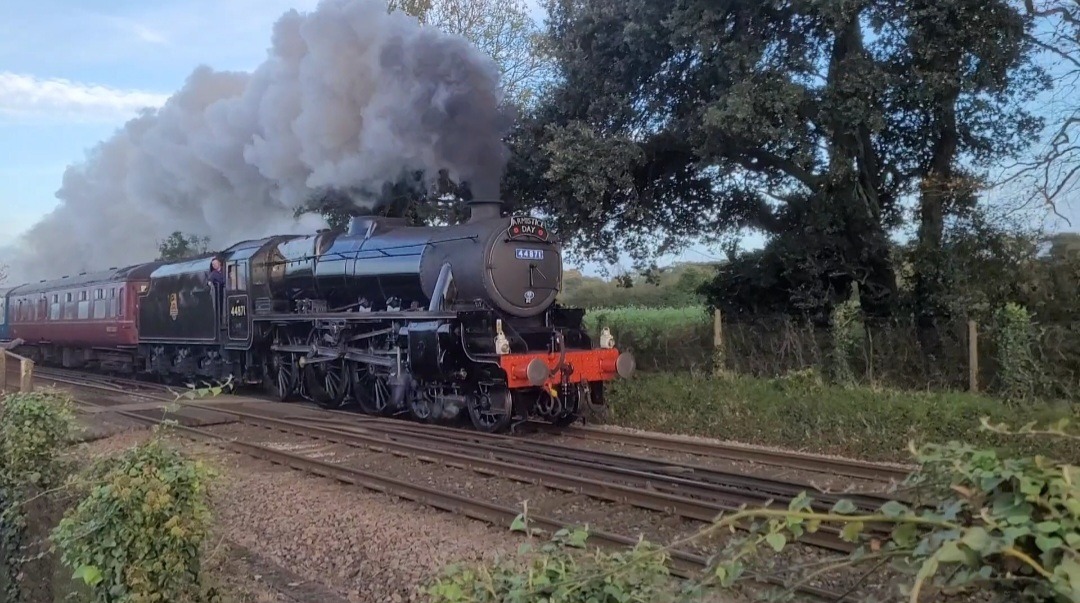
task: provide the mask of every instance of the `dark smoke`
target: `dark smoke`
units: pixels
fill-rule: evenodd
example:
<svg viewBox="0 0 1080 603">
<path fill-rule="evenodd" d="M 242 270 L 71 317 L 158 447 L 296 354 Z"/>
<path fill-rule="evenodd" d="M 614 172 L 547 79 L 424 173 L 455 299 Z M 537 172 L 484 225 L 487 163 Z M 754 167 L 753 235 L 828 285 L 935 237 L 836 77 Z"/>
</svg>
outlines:
<svg viewBox="0 0 1080 603">
<path fill-rule="evenodd" d="M 313 13 L 288 12 L 275 25 L 267 58 L 252 74 L 217 72 L 205 66 L 197 68 L 161 109 L 145 112 L 91 151 L 83 164 L 69 166 L 57 195 L 62 204 L 25 235 L 16 258 L 5 258 L 22 279 L 37 279 L 152 260 L 157 255 L 157 242 L 176 230 L 210 237 L 212 245 L 220 249 L 240 240 L 285 232 L 309 232 L 323 225 L 320 217 L 295 215 L 320 190 L 346 191 L 361 208 L 372 209 L 385 187 L 422 173 L 427 187 L 442 169 L 456 182 L 468 181 L 477 197 L 497 197 L 507 154 L 501 141 L 512 120 L 502 108 L 498 66 L 464 39 L 423 26 L 403 13 L 388 14 L 381 0 L 324 0 Z"/>
</svg>

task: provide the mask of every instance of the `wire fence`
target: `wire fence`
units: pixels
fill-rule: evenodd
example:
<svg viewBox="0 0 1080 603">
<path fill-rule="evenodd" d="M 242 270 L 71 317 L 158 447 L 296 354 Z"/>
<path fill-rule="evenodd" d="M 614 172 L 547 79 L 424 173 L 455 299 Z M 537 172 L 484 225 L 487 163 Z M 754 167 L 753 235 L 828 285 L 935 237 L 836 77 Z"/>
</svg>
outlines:
<svg viewBox="0 0 1080 603">
<path fill-rule="evenodd" d="M 634 351 L 639 371 L 700 372 L 721 369 L 736 374 L 769 378 L 811 369 L 827 375 L 841 353 L 855 383 L 918 390 L 996 390 L 1001 382 L 997 326 L 959 319 L 935 328 L 929 341 L 912 319 L 895 319 L 858 327 L 858 337 L 840 353 L 836 347 L 831 329 L 798 322 L 786 316 L 768 316 L 734 322 L 700 308 L 645 309 L 621 308 L 609 310 L 593 310 L 586 316 L 593 333 L 606 326 L 610 328 L 620 348 Z M 1032 324 L 1031 347 L 1039 395 L 1057 398 L 1074 398 L 1080 391 L 1080 323 Z"/>
</svg>

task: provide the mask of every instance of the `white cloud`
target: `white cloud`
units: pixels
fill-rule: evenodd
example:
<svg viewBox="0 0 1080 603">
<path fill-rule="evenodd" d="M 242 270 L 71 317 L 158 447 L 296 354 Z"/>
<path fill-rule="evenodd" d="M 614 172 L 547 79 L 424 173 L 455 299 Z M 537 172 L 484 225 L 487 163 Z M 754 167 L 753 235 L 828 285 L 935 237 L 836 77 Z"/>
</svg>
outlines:
<svg viewBox="0 0 1080 603">
<path fill-rule="evenodd" d="M 143 108 L 161 106 L 169 95 L 137 90 L 123 90 L 100 85 L 79 83 L 64 79 L 45 79 L 0 70 L 0 118 L 32 119 L 45 117 L 79 121 L 113 121 L 130 117 Z"/>
</svg>

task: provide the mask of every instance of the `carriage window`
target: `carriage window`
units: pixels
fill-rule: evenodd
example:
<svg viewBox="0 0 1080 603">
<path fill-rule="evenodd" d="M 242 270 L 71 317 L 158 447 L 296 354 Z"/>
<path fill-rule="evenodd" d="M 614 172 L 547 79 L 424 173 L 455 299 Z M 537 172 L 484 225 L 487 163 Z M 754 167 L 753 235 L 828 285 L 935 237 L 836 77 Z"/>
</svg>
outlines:
<svg viewBox="0 0 1080 603">
<path fill-rule="evenodd" d="M 118 307 L 117 316 L 121 317 L 125 317 L 124 298 L 124 290 L 122 287 L 119 292 L 118 303 Z"/>
<path fill-rule="evenodd" d="M 103 299 L 103 289 L 99 289 L 101 288 L 95 290 L 94 297 L 95 300 L 99 300 Z"/>
<path fill-rule="evenodd" d="M 116 289 L 115 287 L 110 290 L 110 297 L 111 299 L 115 299 L 116 297 Z"/>
<path fill-rule="evenodd" d="M 73 298 L 73 294 L 69 292 L 65 294 L 65 302 L 71 302 Z"/>
<path fill-rule="evenodd" d="M 79 301 L 86 301 L 87 299 L 87 290 L 83 290 L 79 292 Z"/>
</svg>

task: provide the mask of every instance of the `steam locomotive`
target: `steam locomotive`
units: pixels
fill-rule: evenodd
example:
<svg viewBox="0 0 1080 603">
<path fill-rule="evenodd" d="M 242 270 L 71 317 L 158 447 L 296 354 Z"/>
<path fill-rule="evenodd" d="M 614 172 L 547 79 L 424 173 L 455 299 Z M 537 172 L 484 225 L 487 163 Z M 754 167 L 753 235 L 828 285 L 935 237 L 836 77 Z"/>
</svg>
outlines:
<svg viewBox="0 0 1080 603">
<path fill-rule="evenodd" d="M 311 236 L 283 235 L 238 243 L 223 252 L 177 262 L 154 262 L 14 287 L 5 294 L 6 314 L 0 313 L 0 325 L 9 338 L 24 340 L 17 350 L 40 361 L 173 380 L 232 378 L 263 387 L 281 402 L 301 396 L 329 409 L 355 404 L 370 415 L 408 415 L 420 421 L 450 420 L 466 412 L 476 430 L 502 432 L 513 423 L 537 417 L 562 426 L 576 420 L 588 405 L 602 405 L 605 382 L 634 373 L 633 355 L 618 351 L 608 329 L 602 329 L 595 343 L 583 326 L 584 310 L 557 305 L 562 276 L 562 249 L 541 220 L 525 216 L 504 216 L 500 202 L 472 201 L 467 222 L 444 227 L 410 227 L 401 218 L 354 217 L 346 230 L 325 230 Z M 225 287 L 208 285 L 208 272 L 213 256 L 224 263 Z"/>
</svg>

